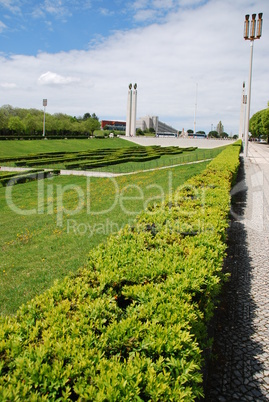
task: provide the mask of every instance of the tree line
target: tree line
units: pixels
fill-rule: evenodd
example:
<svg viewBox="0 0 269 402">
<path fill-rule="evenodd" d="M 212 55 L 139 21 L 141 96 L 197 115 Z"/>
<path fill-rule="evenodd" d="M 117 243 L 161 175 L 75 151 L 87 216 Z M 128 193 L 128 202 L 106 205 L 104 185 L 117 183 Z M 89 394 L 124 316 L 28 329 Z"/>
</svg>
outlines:
<svg viewBox="0 0 269 402">
<path fill-rule="evenodd" d="M 269 101 L 268 103 L 268 107 L 255 113 L 251 118 L 249 122 L 249 130 L 251 133 L 253 137 L 257 138 L 264 139 L 269 143 Z"/>
<path fill-rule="evenodd" d="M 0 135 L 5 136 L 19 135 L 40 136 L 43 134 L 43 128 L 44 112 L 40 110 L 34 109 L 13 108 L 11 105 L 5 105 L 0 108 Z M 45 129 L 46 135 L 59 136 L 67 135 L 65 136 L 93 135 L 93 131 L 100 129 L 100 123 L 98 118 L 95 113 L 91 114 L 86 112 L 82 117 L 74 117 L 60 113 L 53 114 L 45 113 Z"/>
</svg>

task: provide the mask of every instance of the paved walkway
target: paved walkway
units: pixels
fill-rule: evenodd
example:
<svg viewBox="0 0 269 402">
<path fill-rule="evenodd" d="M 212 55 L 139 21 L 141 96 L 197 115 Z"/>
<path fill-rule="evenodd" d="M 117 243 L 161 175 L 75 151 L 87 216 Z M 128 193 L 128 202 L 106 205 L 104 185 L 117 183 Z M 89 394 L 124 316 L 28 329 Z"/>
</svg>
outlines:
<svg viewBox="0 0 269 402">
<path fill-rule="evenodd" d="M 131 137 L 121 136 L 122 139 L 130 141 L 138 145 L 146 146 L 159 145 L 162 147 L 174 146 L 185 147 L 197 147 L 201 149 L 208 149 L 215 148 L 231 144 L 236 140 L 228 139 L 200 139 L 188 138 L 166 137 L 153 137 L 141 136 Z"/>
<path fill-rule="evenodd" d="M 216 318 L 213 335 L 215 340 L 213 350 L 217 357 L 209 369 L 206 393 L 206 401 L 211 402 L 221 401 L 225 402 L 242 401 L 269 401 L 269 206 L 269 145 L 263 144 L 249 143 L 248 158 L 243 160 L 243 165 L 239 174 L 239 182 L 232 191 L 234 201 L 232 205 L 232 222 L 229 231 L 229 246 L 225 269 L 231 275 L 229 282 L 225 284 L 223 295 Z"/>
<path fill-rule="evenodd" d="M 130 172 L 120 173 L 105 172 L 101 171 L 102 172 L 87 170 L 86 171 L 80 170 L 60 170 L 60 175 L 66 175 L 70 176 L 72 175 L 76 176 L 99 177 L 107 178 L 108 177 L 116 177 L 129 175 L 133 175 L 141 173 L 154 171 L 174 168 L 180 166 L 194 164 L 211 161 L 213 159 L 204 159 L 202 160 L 194 161 L 177 164 L 165 166 L 158 167 L 147 169 L 134 171 Z M 13 172 L 17 172 L 21 173 L 26 172 L 31 172 L 31 170 L 36 170 L 33 168 L 24 168 L 10 167 L 6 167 L 0 166 L 0 171 Z M 53 169 L 44 169 L 44 171 L 50 171 Z"/>
</svg>

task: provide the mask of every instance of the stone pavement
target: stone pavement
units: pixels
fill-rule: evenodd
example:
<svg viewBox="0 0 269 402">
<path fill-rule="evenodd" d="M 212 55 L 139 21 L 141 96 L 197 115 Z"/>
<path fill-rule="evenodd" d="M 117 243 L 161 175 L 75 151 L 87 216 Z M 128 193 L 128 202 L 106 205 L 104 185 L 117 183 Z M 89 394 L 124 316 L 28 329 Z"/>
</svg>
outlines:
<svg viewBox="0 0 269 402">
<path fill-rule="evenodd" d="M 156 137 L 140 136 L 132 137 L 120 136 L 122 139 L 130 141 L 138 145 L 147 146 L 155 145 L 159 145 L 162 147 L 174 146 L 185 147 L 197 147 L 201 149 L 208 149 L 215 148 L 232 144 L 236 140 L 228 139 L 201 139 L 187 138 L 167 137 Z"/>
<path fill-rule="evenodd" d="M 216 315 L 212 331 L 215 341 L 213 347 L 215 358 L 209 365 L 206 387 L 206 401 L 211 402 L 221 401 L 226 402 L 241 401 L 269 401 L 269 206 L 269 144 L 249 143 L 248 158 L 242 160 L 242 165 L 239 173 L 238 182 L 232 191 L 233 198 L 228 243 L 228 253 L 224 268 L 226 272 L 230 273 L 230 279 L 224 286 L 221 302 Z"/>
</svg>

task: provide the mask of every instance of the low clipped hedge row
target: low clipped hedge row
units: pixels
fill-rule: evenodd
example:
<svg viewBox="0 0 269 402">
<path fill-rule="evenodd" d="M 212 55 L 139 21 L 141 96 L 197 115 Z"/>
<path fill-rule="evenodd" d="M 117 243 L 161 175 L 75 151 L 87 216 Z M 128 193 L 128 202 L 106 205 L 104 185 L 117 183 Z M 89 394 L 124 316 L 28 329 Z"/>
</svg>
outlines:
<svg viewBox="0 0 269 402">
<path fill-rule="evenodd" d="M 74 163 L 65 163 L 65 167 L 71 169 L 75 168 L 84 169 L 91 169 L 113 165 L 131 162 L 143 162 L 150 161 L 155 159 L 159 159 L 163 155 L 175 155 L 195 150 L 197 148 L 193 147 L 184 149 L 177 147 L 167 147 L 163 148 L 159 146 L 150 146 L 148 147 L 136 147 L 119 149 L 112 153 L 107 154 L 103 154 L 103 159 L 99 157 L 100 158 L 96 159 L 84 161 L 78 161 Z"/>
<path fill-rule="evenodd" d="M 5 140 L 44 140 L 51 139 L 49 140 L 58 139 L 87 139 L 91 137 L 89 134 L 81 135 L 54 135 L 48 135 L 44 136 L 41 134 L 39 135 L 0 135 L 0 141 Z M 106 137 L 101 137 L 104 138 Z"/>
<path fill-rule="evenodd" d="M 61 170 L 46 170 L 48 171 L 34 169 L 29 172 L 16 173 L 12 175 L 8 175 L 0 177 L 0 186 L 12 186 L 18 184 L 22 184 L 31 181 L 42 180 L 59 174 Z"/>
<path fill-rule="evenodd" d="M 0 158 L 0 163 L 10 162 L 14 162 L 16 166 L 27 167 L 42 166 L 56 164 L 64 164 L 66 168 L 85 168 L 89 169 L 113 164 L 131 162 L 141 162 L 159 158 L 163 155 L 174 155 L 182 153 L 183 151 L 188 152 L 197 149 L 194 147 L 184 149 L 177 147 L 169 147 L 163 148 L 159 146 L 150 146 L 146 147 L 136 146 L 128 148 L 105 149 L 101 149 L 78 152 L 44 153 L 36 154 L 32 154 L 20 157 L 10 157 Z"/>
<path fill-rule="evenodd" d="M 228 147 L 211 162 L 203 173 L 189 180 L 161 204 L 153 206 L 138 216 L 134 226 L 127 226 L 91 252 L 87 265 L 76 274 L 56 284 L 50 289 L 20 308 L 15 317 L 0 318 L 0 400 L 5 401 L 16 400 L 47 401 L 193 401 L 202 396 L 203 351 L 210 345 L 207 332 L 207 325 L 213 314 L 224 277 L 222 270 L 226 247 L 225 243 L 230 205 L 229 191 L 238 171 L 240 143 Z"/>
</svg>

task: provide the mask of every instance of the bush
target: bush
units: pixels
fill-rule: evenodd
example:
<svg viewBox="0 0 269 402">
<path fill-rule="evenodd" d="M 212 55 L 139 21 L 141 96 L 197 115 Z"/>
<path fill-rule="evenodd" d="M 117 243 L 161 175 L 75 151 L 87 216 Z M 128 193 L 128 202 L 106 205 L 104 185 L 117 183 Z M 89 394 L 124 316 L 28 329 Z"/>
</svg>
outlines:
<svg viewBox="0 0 269 402">
<path fill-rule="evenodd" d="M 237 146 L 230 146 L 211 162 L 202 174 L 189 180 L 162 204 L 154 205 L 138 216 L 134 226 L 127 226 L 91 252 L 88 264 L 75 275 L 55 284 L 52 288 L 20 308 L 16 317 L 1 318 L 0 335 L 0 400 L 63 401 L 86 400 L 99 401 L 194 401 L 202 395 L 202 350 L 209 346 L 207 325 L 213 314 L 222 283 L 225 279 L 222 269 L 230 203 L 230 188 L 236 176 L 239 163 L 238 157 L 241 143 Z"/>
<path fill-rule="evenodd" d="M 4 186 L 12 186 L 18 184 L 22 184 L 31 181 L 42 180 L 59 174 L 60 170 L 48 170 L 46 171 L 34 169 L 34 170 L 26 172 L 21 173 L 19 174 L 17 173 L 10 176 L 0 177 L 0 185 Z"/>
<path fill-rule="evenodd" d="M 16 166 L 21 166 L 30 167 L 51 165 L 58 164 L 64 164 L 66 168 L 75 168 L 90 169 L 129 162 L 143 162 L 159 158 L 163 155 L 169 155 L 180 154 L 185 150 L 177 147 L 171 147 L 163 148 L 159 146 L 153 146 L 145 147 L 135 146 L 128 148 L 122 148 L 112 149 L 108 148 L 78 152 L 57 152 L 33 154 L 19 157 L 6 157 L 0 158 L 0 163 L 14 162 Z M 186 151 L 194 150 L 196 148 L 187 148 Z"/>
</svg>

